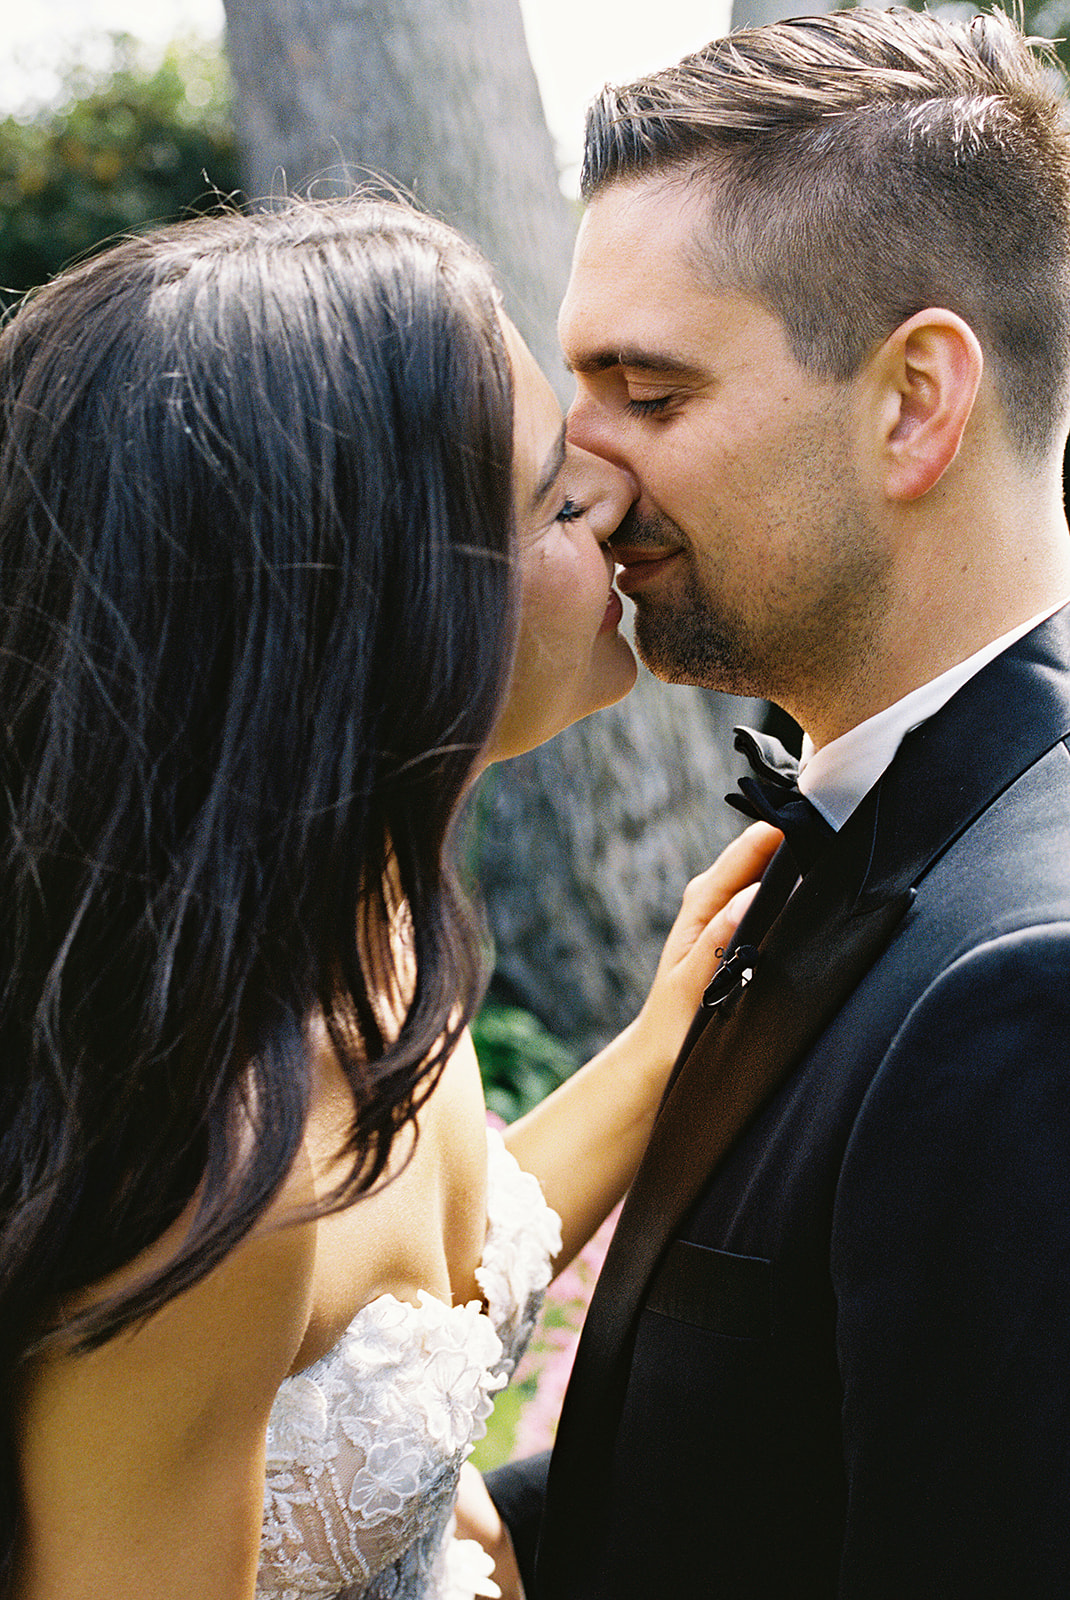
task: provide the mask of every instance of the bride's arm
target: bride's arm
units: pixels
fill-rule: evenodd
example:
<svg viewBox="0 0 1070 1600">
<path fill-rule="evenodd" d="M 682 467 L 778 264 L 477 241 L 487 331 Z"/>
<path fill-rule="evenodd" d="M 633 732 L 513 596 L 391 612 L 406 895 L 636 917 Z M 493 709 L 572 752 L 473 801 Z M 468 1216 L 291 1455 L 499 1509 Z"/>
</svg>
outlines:
<svg viewBox="0 0 1070 1600">
<path fill-rule="evenodd" d="M 291 1365 L 308 1318 L 315 1251 L 314 1224 L 274 1227 L 275 1209 L 211 1273 L 140 1324 L 86 1353 L 43 1358 L 25 1374 L 16 1410 L 21 1490 L 21 1547 L 13 1594 L 29 1600 L 253 1600 L 263 1511 L 265 1432 L 276 1389 Z M 189 1220 L 185 1218 L 138 1262 L 159 1264 Z M 312 1197 L 296 1179 L 286 1192 L 302 1204 Z M 101 1288 L 115 1288 L 137 1277 L 133 1266 Z"/>
<path fill-rule="evenodd" d="M 764 823 L 755 823 L 725 849 L 714 865 L 687 886 L 679 915 L 667 939 L 650 994 L 636 1019 L 588 1064 L 505 1132 L 506 1143 L 521 1166 L 539 1179 L 547 1200 L 563 1219 L 563 1248 L 554 1265 L 559 1272 L 579 1250 L 626 1191 L 643 1153 L 666 1082 L 708 982 L 753 890 L 782 835 Z"/>
</svg>

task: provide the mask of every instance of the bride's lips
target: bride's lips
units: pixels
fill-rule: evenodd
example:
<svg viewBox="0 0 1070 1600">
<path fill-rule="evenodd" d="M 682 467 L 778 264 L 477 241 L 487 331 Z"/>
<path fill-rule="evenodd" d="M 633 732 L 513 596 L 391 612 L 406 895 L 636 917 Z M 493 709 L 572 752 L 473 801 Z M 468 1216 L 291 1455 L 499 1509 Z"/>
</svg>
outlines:
<svg viewBox="0 0 1070 1600">
<path fill-rule="evenodd" d="M 616 580 L 618 589 L 625 594 L 631 594 L 661 574 L 677 555 L 677 551 L 650 550 L 646 551 L 620 549 L 611 551 L 619 567 Z"/>
<path fill-rule="evenodd" d="M 623 617 L 623 607 L 619 596 L 615 589 L 610 589 L 605 614 L 598 630 L 599 634 L 615 631 Z"/>
</svg>

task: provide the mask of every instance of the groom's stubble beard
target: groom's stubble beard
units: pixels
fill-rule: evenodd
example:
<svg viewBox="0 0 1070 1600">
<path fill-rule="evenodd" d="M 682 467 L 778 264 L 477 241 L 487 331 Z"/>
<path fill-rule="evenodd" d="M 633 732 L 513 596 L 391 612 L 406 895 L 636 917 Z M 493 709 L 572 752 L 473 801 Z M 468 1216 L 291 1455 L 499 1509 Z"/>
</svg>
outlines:
<svg viewBox="0 0 1070 1600">
<path fill-rule="evenodd" d="M 771 700 L 790 708 L 827 704 L 879 675 L 881 657 L 872 647 L 895 614 L 894 545 L 871 519 L 855 489 L 841 454 L 832 453 L 813 479 L 813 503 L 806 516 L 769 522 L 768 548 L 779 555 L 775 564 L 761 560 L 761 548 L 750 558 L 732 537 L 697 547 L 672 520 L 659 513 L 631 511 L 611 544 L 678 557 L 661 578 L 636 594 L 634 634 L 637 651 L 653 673 L 666 681 Z"/>
<path fill-rule="evenodd" d="M 666 517 L 638 512 L 633 506 L 618 531 L 621 544 L 637 546 L 652 551 L 678 552 L 677 565 L 681 568 L 664 587 L 641 591 L 635 598 L 634 638 L 637 650 L 646 666 L 663 681 L 692 685 L 737 694 L 751 694 L 756 667 L 744 619 L 726 598 L 716 597 L 703 580 L 693 548 L 676 524 Z"/>
</svg>

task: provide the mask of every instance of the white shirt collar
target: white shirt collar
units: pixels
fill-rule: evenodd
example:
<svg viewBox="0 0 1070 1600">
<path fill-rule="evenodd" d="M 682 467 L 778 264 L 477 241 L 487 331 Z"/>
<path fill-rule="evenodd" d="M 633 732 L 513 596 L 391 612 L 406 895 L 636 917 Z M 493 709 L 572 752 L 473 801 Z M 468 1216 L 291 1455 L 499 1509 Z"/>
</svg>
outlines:
<svg viewBox="0 0 1070 1600">
<path fill-rule="evenodd" d="M 799 787 L 834 828 L 839 829 L 888 767 L 905 735 L 935 714 L 974 674 L 1068 602 L 1062 600 L 1004 635 L 815 752 L 807 735 L 804 739 L 800 764 Z"/>
</svg>

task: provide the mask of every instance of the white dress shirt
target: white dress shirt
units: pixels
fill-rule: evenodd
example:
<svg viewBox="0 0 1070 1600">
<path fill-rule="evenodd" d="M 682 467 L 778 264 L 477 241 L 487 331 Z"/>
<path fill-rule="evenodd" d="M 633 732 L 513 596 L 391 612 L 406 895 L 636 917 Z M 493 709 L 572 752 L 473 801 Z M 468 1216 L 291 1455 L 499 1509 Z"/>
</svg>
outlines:
<svg viewBox="0 0 1070 1600">
<path fill-rule="evenodd" d="M 939 710 L 974 674 L 1068 602 L 1061 600 L 863 722 L 816 752 L 807 735 L 804 739 L 800 764 L 799 787 L 835 830 L 840 828 L 892 761 L 903 738 Z"/>
</svg>

